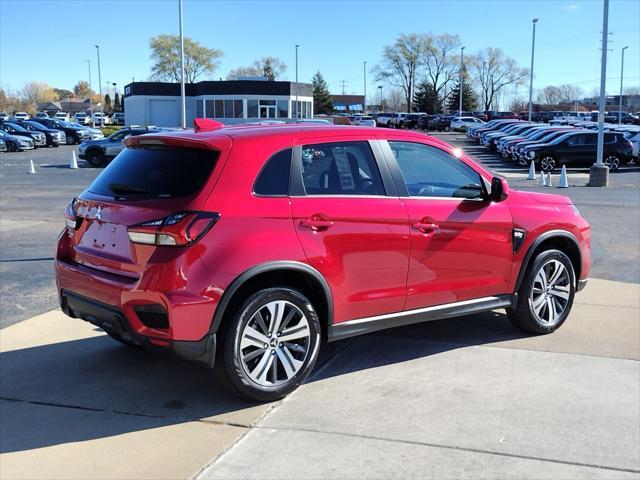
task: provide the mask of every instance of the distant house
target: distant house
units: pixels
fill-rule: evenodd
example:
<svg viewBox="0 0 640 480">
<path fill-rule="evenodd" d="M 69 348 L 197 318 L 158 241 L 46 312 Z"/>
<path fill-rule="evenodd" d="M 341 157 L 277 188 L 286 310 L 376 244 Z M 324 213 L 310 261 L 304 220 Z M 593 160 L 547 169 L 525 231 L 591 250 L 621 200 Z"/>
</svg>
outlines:
<svg viewBox="0 0 640 480">
<path fill-rule="evenodd" d="M 363 95 L 332 95 L 332 102 L 334 110 L 339 113 L 364 113 L 364 108 L 365 100 Z"/>
<path fill-rule="evenodd" d="M 59 101 L 49 102 L 44 102 L 37 105 L 38 111 L 43 111 L 52 116 L 59 112 L 65 112 L 72 115 L 78 112 L 88 112 L 90 108 L 90 103 L 89 99 L 83 100 L 75 98 L 67 98 Z"/>
</svg>

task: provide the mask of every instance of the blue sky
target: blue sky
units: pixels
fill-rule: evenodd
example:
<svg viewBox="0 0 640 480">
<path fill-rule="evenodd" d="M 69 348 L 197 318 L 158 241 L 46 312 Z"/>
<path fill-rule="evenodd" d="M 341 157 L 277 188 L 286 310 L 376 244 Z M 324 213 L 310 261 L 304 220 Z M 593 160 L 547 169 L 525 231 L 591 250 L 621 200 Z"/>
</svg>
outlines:
<svg viewBox="0 0 640 480">
<path fill-rule="evenodd" d="M 399 33 L 424 32 L 459 34 L 468 54 L 487 46 L 499 47 L 525 67 L 530 63 L 531 18 L 538 17 L 534 87 L 566 83 L 578 84 L 588 95 L 600 84 L 600 35 L 602 23 L 602 0 L 483 1 L 479 0 L 423 1 L 222 1 L 184 0 L 184 18 L 185 34 L 207 46 L 221 49 L 224 53 L 220 69 L 212 76 L 224 78 L 230 69 L 251 64 L 255 59 L 268 55 L 278 56 L 288 64 L 287 79 L 294 79 L 294 44 L 299 43 L 299 81 L 309 81 L 316 70 L 321 70 L 335 94 L 341 91 L 341 80 L 347 81 L 346 93 L 361 93 L 363 88 L 363 61 L 367 59 L 369 68 L 379 61 L 383 46 L 391 43 Z M 59 88 L 71 89 L 76 82 L 87 77 L 86 58 L 92 61 L 93 87 L 97 90 L 96 42 L 101 46 L 102 81 L 116 82 L 121 87 L 133 79 L 146 80 L 150 73 L 148 38 L 158 33 L 178 33 L 177 0 L 0 0 L 0 87 L 16 92 L 27 81 L 42 81 Z M 611 0 L 609 17 L 610 43 L 607 90 L 609 94 L 618 92 L 620 77 L 620 48 L 628 44 L 625 59 L 625 86 L 640 86 L 640 2 L 636 0 Z M 368 74 L 368 94 L 375 91 L 377 84 Z"/>
</svg>

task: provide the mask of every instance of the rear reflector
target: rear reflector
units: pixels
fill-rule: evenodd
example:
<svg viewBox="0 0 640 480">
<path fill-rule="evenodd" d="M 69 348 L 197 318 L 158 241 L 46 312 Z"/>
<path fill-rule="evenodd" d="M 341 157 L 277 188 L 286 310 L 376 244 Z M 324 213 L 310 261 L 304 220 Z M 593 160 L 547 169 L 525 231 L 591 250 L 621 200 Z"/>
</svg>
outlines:
<svg viewBox="0 0 640 480">
<path fill-rule="evenodd" d="M 219 213 L 211 212 L 178 212 L 164 218 L 147 221 L 127 228 L 130 241 L 134 243 L 162 246 L 188 246 L 198 241 L 217 222 L 220 217 Z"/>
</svg>

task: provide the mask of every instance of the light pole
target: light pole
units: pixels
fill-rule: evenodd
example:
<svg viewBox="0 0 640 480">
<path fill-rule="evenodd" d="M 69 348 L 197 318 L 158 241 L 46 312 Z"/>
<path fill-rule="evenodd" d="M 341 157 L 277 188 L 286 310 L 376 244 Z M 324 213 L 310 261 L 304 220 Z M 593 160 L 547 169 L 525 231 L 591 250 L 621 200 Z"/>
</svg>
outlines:
<svg viewBox="0 0 640 480">
<path fill-rule="evenodd" d="M 113 107 L 115 107 L 115 100 L 117 93 L 117 83 L 115 82 L 112 83 L 114 90 L 114 96 L 113 103 Z"/>
<path fill-rule="evenodd" d="M 383 94 L 382 90 L 383 88 L 382 86 L 378 86 L 378 87 L 380 94 L 380 110 L 383 111 Z"/>
<path fill-rule="evenodd" d="M 99 91 L 100 101 L 101 121 L 100 119 L 101 128 L 104 127 L 104 100 L 102 97 L 102 87 L 101 78 L 100 55 L 100 49 L 98 45 L 94 45 L 97 50 L 98 71 L 99 81 Z"/>
<path fill-rule="evenodd" d="M 464 69 L 463 58 L 463 52 L 465 48 L 464 46 L 461 47 L 460 65 L 460 69 L 459 92 L 459 118 L 462 117 L 463 92 L 463 73 Z"/>
<path fill-rule="evenodd" d="M 623 84 L 624 62 L 624 56 L 625 50 L 629 47 L 627 46 L 626 46 L 622 48 L 621 55 L 622 56 L 621 63 L 621 73 L 620 84 L 619 101 L 618 124 L 621 125 L 621 120 L 622 106 Z"/>
<path fill-rule="evenodd" d="M 484 96 L 483 103 L 484 101 L 484 110 L 487 111 L 489 107 L 487 103 L 487 90 L 488 72 L 486 69 L 487 65 L 487 61 L 483 61 L 482 74 L 481 76 L 483 85 L 482 84 Z"/>
<path fill-rule="evenodd" d="M 93 127 L 93 108 L 92 97 L 92 93 L 91 68 L 91 64 L 89 59 L 85 60 L 85 63 L 86 61 L 88 65 L 89 83 L 89 89 L 90 111 L 90 122 Z"/>
<path fill-rule="evenodd" d="M 299 108 L 298 101 L 298 52 L 299 44 L 296 44 L 295 47 L 295 102 L 295 114 L 296 122 L 298 119 L 298 106 Z"/>
<path fill-rule="evenodd" d="M 367 85 L 366 76 L 366 67 L 367 61 L 364 61 L 363 64 L 364 64 L 363 68 L 364 78 L 364 97 L 363 114 L 366 113 L 366 104 L 367 100 L 366 99 L 367 95 L 366 90 Z"/>
<path fill-rule="evenodd" d="M 607 49 L 608 45 L 608 14 L 609 0 L 604 0 L 603 5 L 603 18 L 601 54 L 601 69 L 600 90 L 598 120 L 597 151 L 596 163 L 590 169 L 589 186 L 608 186 L 608 181 L 609 167 L 603 164 L 604 117 L 605 106 L 606 76 Z"/>
<path fill-rule="evenodd" d="M 534 61 L 535 41 L 536 23 L 538 22 L 538 18 L 534 18 L 532 21 L 532 25 L 533 29 L 532 34 L 532 46 L 531 57 L 530 80 L 529 92 L 528 115 L 528 121 L 531 122 L 532 116 L 532 89 L 533 81 Z"/>
<path fill-rule="evenodd" d="M 184 68 L 184 47 L 183 24 L 183 1 L 179 0 L 179 23 L 180 45 L 180 81 L 181 103 L 181 128 L 184 129 L 186 128 L 186 104 L 185 91 Z"/>
</svg>

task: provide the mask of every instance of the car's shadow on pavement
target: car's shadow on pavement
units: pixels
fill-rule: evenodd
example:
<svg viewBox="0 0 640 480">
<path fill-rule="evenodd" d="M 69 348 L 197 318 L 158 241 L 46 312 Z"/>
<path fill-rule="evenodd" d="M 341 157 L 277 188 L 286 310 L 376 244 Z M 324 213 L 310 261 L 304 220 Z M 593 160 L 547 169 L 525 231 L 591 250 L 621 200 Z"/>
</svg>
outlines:
<svg viewBox="0 0 640 480">
<path fill-rule="evenodd" d="M 105 335 L 5 352 L 0 354 L 0 412 L 0 453 L 13 452 L 113 436 L 130 432 L 194 421 L 206 421 L 249 426 L 267 407 L 237 397 L 223 385 L 213 371 L 193 363 L 148 353 L 141 349 L 121 345 Z M 308 382 L 407 361 L 457 348 L 525 337 L 512 326 L 503 313 L 489 313 L 403 327 L 324 345 L 314 373 Z M 361 357 L 348 354 L 362 350 L 362 343 L 375 349 L 380 344 L 378 354 Z M 417 343 L 417 348 L 406 348 L 408 338 Z"/>
<path fill-rule="evenodd" d="M 64 163 L 62 164 L 43 164 L 39 165 L 39 168 L 45 168 L 50 169 L 48 168 L 63 169 L 70 169 L 70 164 L 68 163 Z M 94 167 L 87 162 L 78 160 L 77 165 L 80 170 L 81 169 L 93 169 L 96 167 Z"/>
</svg>

